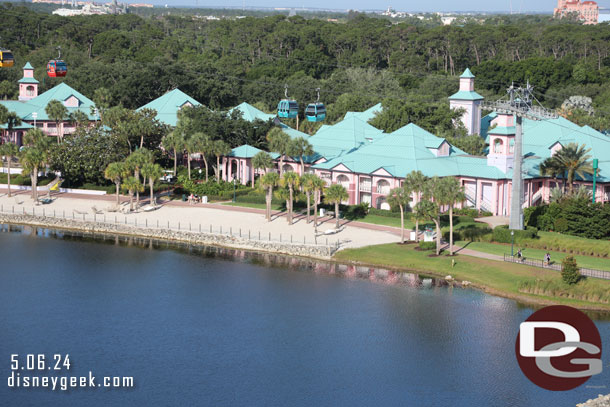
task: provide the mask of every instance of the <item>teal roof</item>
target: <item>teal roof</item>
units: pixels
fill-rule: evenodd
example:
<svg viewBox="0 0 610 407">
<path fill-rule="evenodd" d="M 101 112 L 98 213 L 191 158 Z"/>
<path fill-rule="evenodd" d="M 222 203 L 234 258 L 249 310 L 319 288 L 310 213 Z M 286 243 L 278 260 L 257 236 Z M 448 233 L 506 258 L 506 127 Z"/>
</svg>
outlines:
<svg viewBox="0 0 610 407">
<path fill-rule="evenodd" d="M 29 78 L 23 77 L 17 82 L 20 83 L 26 83 L 37 84 L 40 82 L 34 78 Z"/>
<path fill-rule="evenodd" d="M 504 135 L 513 135 L 517 132 L 515 126 L 507 126 L 509 127 L 503 126 L 496 126 L 496 127 L 488 131 L 489 134 Z"/>
<path fill-rule="evenodd" d="M 383 108 L 381 103 L 379 103 L 362 112 L 347 112 L 345 116 L 344 115 L 344 119 L 347 119 L 354 116 L 366 122 L 367 122 L 374 118 L 377 113 L 381 112 Z"/>
<path fill-rule="evenodd" d="M 22 68 L 25 70 L 34 70 L 33 66 L 29 63 L 31 62 L 26 62 L 26 65 Z"/>
<path fill-rule="evenodd" d="M 94 105 L 93 101 L 64 83 L 60 84 L 32 99 L 27 101 L 0 101 L 0 104 L 4 105 L 9 111 L 14 111 L 22 120 L 33 121 L 32 113 L 37 112 L 37 121 L 46 121 L 51 120 L 45 112 L 45 108 L 51 100 L 56 100 L 63 102 L 73 96 L 79 100 L 79 107 L 66 107 L 69 114 L 78 111 L 85 113 L 90 120 L 96 119 L 91 113 L 91 109 Z"/>
<path fill-rule="evenodd" d="M 280 124 L 279 125 L 283 132 L 289 135 L 291 139 L 298 138 L 303 138 L 308 139 L 311 137 L 309 134 L 296 130 L 285 124 L 280 122 Z"/>
<path fill-rule="evenodd" d="M 460 78 L 475 78 L 475 77 L 469 69 L 470 68 L 466 68 L 462 75 L 461 74 Z"/>
<path fill-rule="evenodd" d="M 486 157 L 473 157 L 450 145 L 450 154 L 445 157 L 438 157 L 429 149 L 438 147 L 446 141 L 435 136 L 414 124 L 409 124 L 388 135 L 358 149 L 331 160 L 314 166 L 319 169 L 332 169 L 341 164 L 356 173 L 371 174 L 382 168 L 394 177 L 402 177 L 414 170 L 422 171 L 426 176 L 453 176 L 460 175 L 490 178 L 505 178 L 504 174 L 494 167 L 488 167 Z"/>
<path fill-rule="evenodd" d="M 234 148 L 228 156 L 230 157 L 247 158 L 251 158 L 258 153 L 263 151 L 257 148 L 246 144 L 238 147 Z"/>
<path fill-rule="evenodd" d="M 600 171 L 598 177 L 598 182 L 610 182 L 610 137 L 587 126 L 580 126 L 562 117 L 554 119 L 536 121 L 523 118 L 523 145 L 522 150 L 525 158 L 523 164 L 524 178 L 540 178 L 540 164 L 547 158 L 551 156 L 551 148 L 554 144 L 559 143 L 564 146 L 570 143 L 584 144 L 592 150 L 588 153 L 594 158 L 598 158 Z M 496 129 L 488 130 L 493 119 L 498 115 L 494 112 L 482 118 L 481 135 L 489 143 L 489 133 L 494 134 Z M 508 178 L 512 177 L 512 170 L 506 174 Z M 591 180 L 591 176 L 587 176 L 587 180 Z"/>
<path fill-rule="evenodd" d="M 326 126 L 319 129 L 317 133 L 308 139 L 317 153 L 328 160 L 346 154 L 385 136 L 382 130 L 377 129 L 366 122 L 353 115 L 331 126 Z"/>
<path fill-rule="evenodd" d="M 195 106 L 202 105 L 194 99 L 178 89 L 175 89 L 166 93 L 162 96 L 137 109 L 138 110 L 145 109 L 154 109 L 157 113 L 156 119 L 165 124 L 172 126 L 176 126 L 177 122 L 177 113 L 186 103 Z"/>
<path fill-rule="evenodd" d="M 229 114 L 236 110 L 242 112 L 242 118 L 250 122 L 257 120 L 267 121 L 276 117 L 276 114 L 268 114 L 245 102 L 244 102 L 239 105 L 229 110 Z"/>
<path fill-rule="evenodd" d="M 17 126 L 15 126 L 14 125 L 13 130 L 18 130 L 31 129 L 35 127 L 25 122 L 22 122 L 22 124 Z M 7 130 L 8 128 L 8 124 L 5 123 L 5 124 L 0 125 L 0 129 Z"/>
<path fill-rule="evenodd" d="M 449 97 L 449 99 L 460 100 L 480 100 L 484 99 L 484 97 L 474 91 L 459 91 Z"/>
</svg>

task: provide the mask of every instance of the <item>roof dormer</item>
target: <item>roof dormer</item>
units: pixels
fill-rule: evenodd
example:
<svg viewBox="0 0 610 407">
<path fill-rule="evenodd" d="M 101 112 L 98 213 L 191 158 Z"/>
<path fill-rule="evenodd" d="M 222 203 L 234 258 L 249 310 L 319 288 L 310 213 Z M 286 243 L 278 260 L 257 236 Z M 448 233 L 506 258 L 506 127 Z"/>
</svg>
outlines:
<svg viewBox="0 0 610 407">
<path fill-rule="evenodd" d="M 65 99 L 63 103 L 65 107 L 79 107 L 81 104 L 81 102 L 76 96 L 72 95 Z"/>
</svg>

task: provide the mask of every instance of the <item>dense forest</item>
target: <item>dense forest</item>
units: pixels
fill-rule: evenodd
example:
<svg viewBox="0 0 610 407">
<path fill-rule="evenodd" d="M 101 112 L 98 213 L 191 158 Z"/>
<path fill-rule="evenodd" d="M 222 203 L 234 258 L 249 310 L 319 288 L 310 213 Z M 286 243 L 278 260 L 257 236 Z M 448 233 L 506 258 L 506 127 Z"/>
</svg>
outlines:
<svg viewBox="0 0 610 407">
<path fill-rule="evenodd" d="M 610 25 L 589 26 L 553 20 L 547 16 L 524 19 L 491 18 L 480 23 L 429 26 L 407 22 L 398 23 L 355 13 L 342 24 L 320 19 L 279 15 L 260 18 L 251 17 L 210 21 L 192 16 L 156 15 L 145 17 L 132 14 L 121 15 L 83 16 L 65 18 L 7 3 L 1 6 L 0 45 L 13 51 L 17 61 L 13 68 L 0 70 L 0 98 L 14 98 L 17 91 L 16 81 L 22 76 L 21 67 L 29 60 L 36 68 L 35 75 L 44 91 L 63 79 L 47 78 L 44 69 L 47 61 L 57 55 L 56 47 L 60 46 L 70 71 L 64 82 L 90 97 L 102 86 L 110 91 L 110 104 L 136 108 L 177 87 L 213 109 L 226 109 L 245 101 L 272 112 L 288 84 L 288 94 L 304 104 L 315 99 L 315 89 L 320 88 L 321 100 L 329 106 L 329 122 L 339 119 L 347 110 L 361 110 L 381 101 L 399 110 L 401 123 L 391 121 L 391 117 L 378 118 L 385 128 L 392 129 L 406 120 L 423 121 L 423 127 L 433 131 L 451 131 L 446 97 L 457 90 L 457 76 L 468 66 L 475 75 L 477 91 L 487 97 L 500 97 L 512 82 L 520 84 L 528 80 L 535 86 L 536 96 L 546 107 L 557 108 L 571 95 L 591 96 L 595 115 L 574 112 L 573 119 L 603 130 L 609 128 L 610 104 Z M 429 119 L 433 109 L 441 109 L 448 114 L 435 121 Z M 304 122 L 301 129 L 310 132 L 316 129 Z"/>
</svg>

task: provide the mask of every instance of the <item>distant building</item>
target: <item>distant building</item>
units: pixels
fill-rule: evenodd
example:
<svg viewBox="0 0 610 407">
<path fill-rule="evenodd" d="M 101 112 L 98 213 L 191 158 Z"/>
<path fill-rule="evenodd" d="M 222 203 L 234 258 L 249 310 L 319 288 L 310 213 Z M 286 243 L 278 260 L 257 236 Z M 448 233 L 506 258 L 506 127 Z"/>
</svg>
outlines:
<svg viewBox="0 0 610 407">
<path fill-rule="evenodd" d="M 567 0 L 558 0 L 557 6 L 554 10 L 554 16 L 557 18 L 562 18 L 571 15 L 575 15 L 586 24 L 598 24 L 599 10 L 598 4 L 594 1 Z"/>
</svg>

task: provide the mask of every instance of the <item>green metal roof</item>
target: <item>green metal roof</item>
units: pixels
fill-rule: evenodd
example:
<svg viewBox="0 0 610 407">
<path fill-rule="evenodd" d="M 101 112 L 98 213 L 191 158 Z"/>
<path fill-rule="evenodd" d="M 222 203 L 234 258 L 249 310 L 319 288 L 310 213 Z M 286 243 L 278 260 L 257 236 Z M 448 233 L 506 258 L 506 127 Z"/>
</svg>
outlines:
<svg viewBox="0 0 610 407">
<path fill-rule="evenodd" d="M 315 165 L 314 168 L 323 169 L 332 169 L 341 164 L 353 171 L 358 173 L 371 174 L 382 168 L 394 177 L 402 177 L 414 170 L 419 170 L 428 176 L 453 176 L 457 175 L 474 176 L 488 178 L 505 178 L 504 174 L 494 167 L 488 167 L 486 157 L 473 157 L 450 145 L 450 154 L 445 157 L 437 157 L 430 149 L 439 147 L 445 140 L 435 136 L 412 123 L 380 139 L 344 155 L 323 163 Z"/>
<path fill-rule="evenodd" d="M 276 114 L 268 114 L 245 102 L 244 102 L 239 105 L 229 110 L 229 114 L 236 110 L 242 112 L 242 118 L 247 121 L 252 122 L 258 119 L 258 120 L 267 121 L 276 117 Z"/>
<path fill-rule="evenodd" d="M 289 135 L 291 139 L 298 138 L 303 138 L 308 139 L 311 137 L 309 134 L 296 130 L 285 124 L 280 122 L 280 124 L 279 125 L 283 132 Z"/>
<path fill-rule="evenodd" d="M 33 78 L 29 78 L 23 77 L 17 82 L 20 83 L 25 83 L 38 84 L 39 82 L 39 81 L 32 77 Z"/>
<path fill-rule="evenodd" d="M 347 119 L 351 117 L 356 117 L 363 121 L 367 122 L 374 118 L 377 114 L 383 110 L 381 102 L 377 104 L 362 112 L 347 112 L 343 119 Z"/>
<path fill-rule="evenodd" d="M 154 109 L 157 113 L 156 119 L 163 123 L 172 126 L 176 126 L 177 122 L 177 113 L 185 104 L 189 103 L 193 106 L 198 106 L 202 104 L 178 89 L 175 89 L 166 93 L 162 96 L 137 109 L 138 110 L 145 109 Z"/>
<path fill-rule="evenodd" d="M 18 130 L 31 129 L 35 127 L 25 122 L 20 123 L 22 124 L 13 127 L 13 130 Z M 8 124 L 6 123 L 1 125 L 0 124 L 0 129 L 7 130 L 8 128 Z"/>
<path fill-rule="evenodd" d="M 33 66 L 29 63 L 31 62 L 26 62 L 26 65 L 22 68 L 25 70 L 34 70 Z"/>
<path fill-rule="evenodd" d="M 496 126 L 496 127 L 490 130 L 488 130 L 488 134 L 505 135 L 513 135 L 517 132 L 515 126 Z"/>
<path fill-rule="evenodd" d="M 451 99 L 458 100 L 480 100 L 484 99 L 484 97 L 474 91 L 459 91 L 449 97 L 450 101 Z"/>
<path fill-rule="evenodd" d="M 251 158 L 258 153 L 263 151 L 255 147 L 246 144 L 241 146 L 234 148 L 228 156 L 230 157 L 245 158 Z"/>
<path fill-rule="evenodd" d="M 466 68 L 462 75 L 461 74 L 460 78 L 475 78 L 475 77 L 472 73 L 469 68 Z"/>
<path fill-rule="evenodd" d="M 73 96 L 79 100 L 79 107 L 66 107 L 69 114 L 78 111 L 85 113 L 90 120 L 96 119 L 91 113 L 91 107 L 95 105 L 91 100 L 79 92 L 64 83 L 60 84 L 30 100 L 24 101 L 0 101 L 0 104 L 4 105 L 9 111 L 14 111 L 22 120 L 33 121 L 32 113 L 37 112 L 37 121 L 47 121 L 51 120 L 46 113 L 45 108 L 51 100 L 56 100 L 63 102 Z"/>
<path fill-rule="evenodd" d="M 326 126 L 318 130 L 319 131 L 308 139 L 317 153 L 328 160 L 345 154 L 377 140 L 385 136 L 382 130 L 377 129 L 366 122 L 353 115 L 332 126 Z"/>
</svg>

